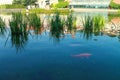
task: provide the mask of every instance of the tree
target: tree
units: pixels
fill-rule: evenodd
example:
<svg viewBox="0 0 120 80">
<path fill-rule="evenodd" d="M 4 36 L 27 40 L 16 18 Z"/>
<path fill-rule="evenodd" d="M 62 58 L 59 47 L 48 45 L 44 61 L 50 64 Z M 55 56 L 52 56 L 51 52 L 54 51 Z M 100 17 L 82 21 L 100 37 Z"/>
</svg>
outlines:
<svg viewBox="0 0 120 80">
<path fill-rule="evenodd" d="M 25 0 L 13 0 L 13 4 L 23 4 L 23 1 Z"/>
<path fill-rule="evenodd" d="M 13 4 L 21 4 L 27 6 L 28 5 L 35 4 L 36 1 L 37 3 L 37 0 L 13 0 Z"/>
<path fill-rule="evenodd" d="M 35 4 L 36 1 L 37 3 L 37 0 L 24 0 L 24 4 L 25 6 L 33 4 Z"/>
</svg>

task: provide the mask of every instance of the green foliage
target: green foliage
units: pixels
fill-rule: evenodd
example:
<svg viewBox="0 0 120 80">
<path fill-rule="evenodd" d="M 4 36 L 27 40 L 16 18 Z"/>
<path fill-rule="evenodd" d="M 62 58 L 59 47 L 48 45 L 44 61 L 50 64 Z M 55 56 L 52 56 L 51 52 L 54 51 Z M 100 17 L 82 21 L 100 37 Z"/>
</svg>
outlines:
<svg viewBox="0 0 120 80">
<path fill-rule="evenodd" d="M 52 4 L 51 7 L 54 8 L 66 8 L 70 5 L 69 4 L 68 2 L 60 2 L 57 4 Z"/>
<path fill-rule="evenodd" d="M 90 39 L 94 33 L 94 35 L 99 35 L 104 28 L 105 24 L 105 18 L 102 16 L 99 15 L 97 16 L 92 17 L 88 16 L 85 16 L 84 20 L 83 18 L 83 23 L 84 31 L 83 29 L 84 35 L 84 36 L 86 39 Z"/>
<path fill-rule="evenodd" d="M 93 21 L 92 17 L 88 16 L 85 16 L 84 20 L 83 21 L 84 31 L 83 29 L 84 33 L 84 36 L 87 40 L 91 38 L 93 31 Z"/>
<path fill-rule="evenodd" d="M 27 27 L 27 23 L 24 16 L 23 17 L 22 13 L 18 12 L 19 13 L 13 13 L 12 16 L 12 20 L 9 22 L 10 24 L 11 36 L 12 46 L 15 46 L 17 50 L 17 51 L 22 48 L 23 48 L 24 45 L 28 39 L 28 32 Z"/>
<path fill-rule="evenodd" d="M 0 18 L 0 35 L 3 35 L 5 32 L 6 31 L 5 24 L 1 17 Z"/>
<path fill-rule="evenodd" d="M 37 3 L 37 0 L 13 0 L 13 4 L 22 4 L 26 6 L 28 5 L 35 4 L 36 1 Z"/>
<path fill-rule="evenodd" d="M 110 3 L 109 7 L 113 9 L 120 9 L 120 4 L 114 3 L 113 0 L 110 2 Z"/>
<path fill-rule="evenodd" d="M 25 32 L 26 32 L 27 22 L 26 24 L 25 19 L 22 14 L 23 13 L 17 12 L 19 13 L 13 13 L 12 16 L 12 20 L 9 22 L 10 24 L 11 33 L 14 34 L 21 34 Z"/>
<path fill-rule="evenodd" d="M 50 24 L 51 26 L 50 31 L 50 35 L 57 41 L 59 41 L 59 38 L 64 35 L 64 20 L 60 18 L 60 14 L 58 12 L 56 13 L 55 14 L 51 20 Z"/>
<path fill-rule="evenodd" d="M 44 13 L 48 14 L 58 12 L 61 14 L 66 14 L 70 13 L 70 10 L 68 9 L 57 9 L 59 10 L 55 9 L 50 9 L 50 10 L 35 8 L 37 9 L 32 9 L 28 11 L 31 13 Z"/>
<path fill-rule="evenodd" d="M 18 9 L 23 8 L 24 8 L 26 7 L 20 4 L 14 4 L 12 5 L 0 5 L 0 8 L 3 9 L 15 9 L 20 8 Z"/>
<path fill-rule="evenodd" d="M 37 0 L 24 0 L 24 4 L 25 6 L 35 4 L 36 1 L 37 3 Z"/>
<path fill-rule="evenodd" d="M 110 22 L 113 18 L 115 18 L 120 17 L 120 12 L 116 13 L 112 13 L 108 14 L 108 18 Z"/>
<path fill-rule="evenodd" d="M 60 2 L 64 2 L 64 0 L 57 0 Z"/>
<path fill-rule="evenodd" d="M 40 32 L 41 28 L 41 21 L 40 17 L 38 17 L 36 13 L 33 13 L 28 16 L 29 18 L 29 26 L 33 27 L 35 33 L 38 34 Z"/>
<path fill-rule="evenodd" d="M 72 13 L 71 15 L 70 13 L 67 17 L 66 24 L 68 32 L 72 33 L 71 32 L 72 30 L 76 30 L 76 17 L 73 17 Z"/>
<path fill-rule="evenodd" d="M 103 16 L 99 15 L 98 16 L 94 16 L 93 19 L 93 33 L 94 31 L 95 35 L 98 35 L 101 31 L 102 30 L 104 29 L 105 23 L 105 18 Z"/>
</svg>

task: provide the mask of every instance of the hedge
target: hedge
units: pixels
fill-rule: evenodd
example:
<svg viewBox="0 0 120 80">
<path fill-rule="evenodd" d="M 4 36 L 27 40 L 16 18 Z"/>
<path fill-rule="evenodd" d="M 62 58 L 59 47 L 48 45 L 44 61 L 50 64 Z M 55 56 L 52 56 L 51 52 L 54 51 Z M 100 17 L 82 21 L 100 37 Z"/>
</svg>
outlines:
<svg viewBox="0 0 120 80">
<path fill-rule="evenodd" d="M 25 8 L 25 6 L 24 5 L 16 4 L 18 5 L 14 4 L 12 5 L 0 5 L 0 9 L 12 9 L 21 8 Z"/>
</svg>

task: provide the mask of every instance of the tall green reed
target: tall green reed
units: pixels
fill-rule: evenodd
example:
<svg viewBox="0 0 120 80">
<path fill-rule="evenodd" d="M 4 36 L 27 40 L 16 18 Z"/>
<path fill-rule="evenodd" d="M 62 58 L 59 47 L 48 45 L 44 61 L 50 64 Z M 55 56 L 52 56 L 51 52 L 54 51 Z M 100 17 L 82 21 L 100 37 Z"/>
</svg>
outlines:
<svg viewBox="0 0 120 80">
<path fill-rule="evenodd" d="M 82 21 L 84 29 L 83 32 L 84 36 L 87 40 L 91 38 L 93 31 L 93 20 L 91 16 L 85 16 Z"/>
<path fill-rule="evenodd" d="M 0 16 L 0 35 L 4 35 L 5 31 L 6 33 L 5 23 Z"/>
<path fill-rule="evenodd" d="M 64 36 L 64 19 L 61 18 L 59 13 L 57 13 L 59 12 L 55 13 L 51 20 L 50 25 L 51 26 L 50 29 L 50 36 L 52 37 L 57 41 L 59 41 L 61 36 Z"/>
<path fill-rule="evenodd" d="M 94 16 L 93 19 L 93 31 L 95 35 L 99 35 L 101 32 L 102 31 L 104 30 L 105 22 L 105 18 L 103 16 L 99 15 L 98 16 Z"/>
<path fill-rule="evenodd" d="M 94 35 L 100 35 L 101 31 L 105 30 L 104 29 L 105 23 L 105 18 L 103 16 L 99 15 L 95 16 L 92 16 L 94 17 L 88 16 L 84 16 L 86 17 L 82 20 L 84 29 L 83 32 L 84 32 L 84 36 L 86 39 L 90 39 L 94 33 Z"/>
<path fill-rule="evenodd" d="M 30 13 L 28 17 L 29 19 L 29 26 L 32 27 L 35 33 L 36 34 L 41 33 L 41 28 L 42 28 L 41 24 L 42 26 L 40 17 L 38 17 L 36 13 L 31 13 L 31 15 Z"/>
<path fill-rule="evenodd" d="M 71 12 L 67 17 L 66 24 L 68 32 L 72 33 L 73 29 L 75 32 L 76 28 L 76 16 L 75 18 Z"/>
<path fill-rule="evenodd" d="M 17 51 L 23 48 L 24 48 L 24 46 L 28 39 L 28 32 L 27 27 L 27 23 L 25 19 L 25 16 L 20 12 L 16 13 L 12 13 L 12 19 L 9 21 L 11 33 L 11 38 L 12 46 L 15 46 L 17 50 Z"/>
<path fill-rule="evenodd" d="M 28 32 L 27 31 L 27 22 L 26 22 L 24 17 L 22 13 L 18 12 L 19 13 L 12 13 L 12 20 L 10 20 L 9 24 L 10 22 L 10 26 L 11 32 L 13 34 L 20 34 Z"/>
</svg>

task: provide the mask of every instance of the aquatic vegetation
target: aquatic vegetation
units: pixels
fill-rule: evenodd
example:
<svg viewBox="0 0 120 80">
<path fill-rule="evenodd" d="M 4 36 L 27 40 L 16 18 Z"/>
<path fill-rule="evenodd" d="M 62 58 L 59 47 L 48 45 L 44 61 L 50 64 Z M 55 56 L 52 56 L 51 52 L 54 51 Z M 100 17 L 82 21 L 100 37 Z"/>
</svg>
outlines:
<svg viewBox="0 0 120 80">
<path fill-rule="evenodd" d="M 58 12 L 56 13 L 55 14 L 51 20 L 50 25 L 51 26 L 50 29 L 50 36 L 54 38 L 55 40 L 59 41 L 59 38 L 62 36 L 64 36 L 64 20 L 60 18 L 60 14 Z"/>
<path fill-rule="evenodd" d="M 9 23 L 11 24 L 10 25 L 11 33 L 14 34 L 20 34 L 28 32 L 27 31 L 27 22 L 26 22 L 24 17 L 23 17 L 22 13 L 18 12 L 19 13 L 13 13 L 12 16 L 12 21 L 11 19 Z"/>
<path fill-rule="evenodd" d="M 35 34 L 41 33 L 41 28 L 42 28 L 41 24 L 41 20 L 40 17 L 38 17 L 36 13 L 32 13 L 28 16 L 29 20 L 29 26 L 33 28 Z"/>
<path fill-rule="evenodd" d="M 94 16 L 93 19 L 93 31 L 95 35 L 99 35 L 104 28 L 105 24 L 105 18 L 103 16 L 97 15 L 99 16 Z"/>
<path fill-rule="evenodd" d="M 3 21 L 1 17 L 0 18 L 0 35 L 3 35 L 4 34 L 6 30 L 5 26 L 5 22 Z"/>
<path fill-rule="evenodd" d="M 16 48 L 17 52 L 21 50 L 22 49 L 24 49 L 24 47 L 28 40 L 28 34 L 26 33 L 22 33 L 24 34 L 17 34 L 19 35 L 13 34 L 12 33 L 11 38 L 12 46 Z"/>
<path fill-rule="evenodd" d="M 89 16 L 85 16 L 84 20 L 83 18 L 83 23 L 84 31 L 83 29 L 84 35 L 85 38 L 86 36 L 86 39 L 90 39 L 94 33 L 94 35 L 99 35 L 101 32 L 102 31 L 104 30 L 105 22 L 105 18 L 102 16 L 98 15 L 98 16 L 91 17 Z"/>
<path fill-rule="evenodd" d="M 88 16 L 85 16 L 82 21 L 84 29 L 83 32 L 84 36 L 87 40 L 91 38 L 92 37 L 93 29 L 93 21 L 92 17 Z"/>
<path fill-rule="evenodd" d="M 76 17 L 75 17 L 71 14 L 70 13 L 67 17 L 66 24 L 68 32 L 70 32 L 70 33 L 74 30 L 76 30 Z"/>
<path fill-rule="evenodd" d="M 19 50 L 22 48 L 23 48 L 28 39 L 28 33 L 27 26 L 27 22 L 26 22 L 24 17 L 22 13 L 18 12 L 20 13 L 13 13 L 12 16 L 12 20 L 10 20 L 10 26 L 11 34 L 11 38 L 12 46 L 15 46 L 18 52 L 18 48 Z"/>
</svg>

